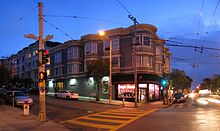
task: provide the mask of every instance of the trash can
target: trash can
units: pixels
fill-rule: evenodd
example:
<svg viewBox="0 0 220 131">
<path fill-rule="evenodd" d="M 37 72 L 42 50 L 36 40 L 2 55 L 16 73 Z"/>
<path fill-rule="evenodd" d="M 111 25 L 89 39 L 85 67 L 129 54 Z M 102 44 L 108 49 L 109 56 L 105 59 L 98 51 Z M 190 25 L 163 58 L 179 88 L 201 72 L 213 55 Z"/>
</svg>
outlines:
<svg viewBox="0 0 220 131">
<path fill-rule="evenodd" d="M 23 105 L 23 110 L 24 116 L 29 116 L 29 105 L 28 101 L 25 101 Z"/>
</svg>

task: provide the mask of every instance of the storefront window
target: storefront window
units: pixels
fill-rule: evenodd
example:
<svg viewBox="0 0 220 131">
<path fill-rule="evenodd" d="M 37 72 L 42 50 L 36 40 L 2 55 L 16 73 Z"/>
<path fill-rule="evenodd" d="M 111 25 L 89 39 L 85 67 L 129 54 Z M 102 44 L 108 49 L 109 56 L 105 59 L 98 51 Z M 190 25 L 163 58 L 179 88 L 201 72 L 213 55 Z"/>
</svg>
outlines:
<svg viewBox="0 0 220 131">
<path fill-rule="evenodd" d="M 154 91 L 154 84 L 149 84 L 149 100 L 153 100 L 155 96 Z"/>
<path fill-rule="evenodd" d="M 160 89 L 159 90 L 159 85 L 153 84 L 149 84 L 149 100 L 154 100 L 159 99 Z"/>
<path fill-rule="evenodd" d="M 160 89 L 159 91 L 159 85 L 155 85 L 155 99 L 159 99 L 159 96 L 160 92 L 159 94 Z"/>
<path fill-rule="evenodd" d="M 118 87 L 118 98 L 124 98 L 122 97 L 127 98 L 134 98 L 135 96 L 135 85 L 133 84 L 119 84 Z"/>
</svg>

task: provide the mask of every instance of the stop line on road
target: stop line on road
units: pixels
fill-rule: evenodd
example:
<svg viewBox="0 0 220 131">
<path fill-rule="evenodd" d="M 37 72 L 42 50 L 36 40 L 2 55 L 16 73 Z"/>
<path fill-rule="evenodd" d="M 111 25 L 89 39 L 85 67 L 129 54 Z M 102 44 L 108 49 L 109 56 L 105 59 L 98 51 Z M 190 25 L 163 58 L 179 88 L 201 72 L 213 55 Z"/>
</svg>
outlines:
<svg viewBox="0 0 220 131">
<path fill-rule="evenodd" d="M 127 108 L 123 108 L 125 109 L 108 110 L 110 111 L 101 112 L 84 116 L 68 120 L 61 122 L 62 123 L 74 124 L 78 125 L 91 127 L 96 128 L 101 128 L 111 130 L 116 130 L 136 120 L 140 118 L 157 110 L 157 109 L 146 110 L 142 110 Z"/>
</svg>

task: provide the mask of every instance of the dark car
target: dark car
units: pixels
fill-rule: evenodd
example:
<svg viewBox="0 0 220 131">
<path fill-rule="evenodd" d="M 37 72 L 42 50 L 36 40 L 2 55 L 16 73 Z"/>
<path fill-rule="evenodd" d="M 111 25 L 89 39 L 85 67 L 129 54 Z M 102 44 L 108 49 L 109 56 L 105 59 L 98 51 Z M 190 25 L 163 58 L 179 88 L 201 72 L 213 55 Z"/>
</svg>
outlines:
<svg viewBox="0 0 220 131">
<path fill-rule="evenodd" d="M 187 101 L 186 100 L 186 98 L 183 93 L 175 93 L 173 96 L 173 103 L 179 103 Z"/>
<path fill-rule="evenodd" d="M 21 91 L 7 91 L 3 93 L 1 97 L 4 99 L 5 103 L 13 103 L 13 98 L 14 100 L 14 104 L 18 106 L 22 106 L 24 103 L 28 103 L 28 104 L 32 105 L 33 101 L 34 100 L 23 92 Z"/>
</svg>

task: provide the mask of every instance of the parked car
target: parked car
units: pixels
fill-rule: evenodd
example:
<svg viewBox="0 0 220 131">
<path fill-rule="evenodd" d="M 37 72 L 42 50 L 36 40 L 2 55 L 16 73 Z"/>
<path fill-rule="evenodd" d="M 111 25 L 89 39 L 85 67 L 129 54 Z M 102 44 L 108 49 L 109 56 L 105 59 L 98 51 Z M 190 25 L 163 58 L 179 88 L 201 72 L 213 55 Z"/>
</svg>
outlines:
<svg viewBox="0 0 220 131">
<path fill-rule="evenodd" d="M 6 91 L 8 92 L 4 92 L 2 95 L 3 100 L 4 98 L 5 103 L 13 103 L 13 98 L 14 100 L 14 104 L 18 106 L 21 106 L 26 102 L 30 105 L 34 104 L 33 103 L 33 99 L 24 93 L 25 92 L 19 91 Z"/>
<path fill-rule="evenodd" d="M 70 90 L 60 90 L 54 95 L 58 98 L 62 98 L 69 99 L 73 99 L 77 100 L 79 98 L 79 94 Z"/>
<path fill-rule="evenodd" d="M 186 100 L 186 98 L 183 93 L 175 93 L 173 96 L 173 103 L 179 103 L 187 101 Z"/>
<path fill-rule="evenodd" d="M 39 88 L 37 87 L 33 87 L 35 88 L 31 88 L 29 92 L 30 94 L 39 95 Z"/>
</svg>

